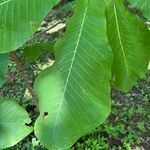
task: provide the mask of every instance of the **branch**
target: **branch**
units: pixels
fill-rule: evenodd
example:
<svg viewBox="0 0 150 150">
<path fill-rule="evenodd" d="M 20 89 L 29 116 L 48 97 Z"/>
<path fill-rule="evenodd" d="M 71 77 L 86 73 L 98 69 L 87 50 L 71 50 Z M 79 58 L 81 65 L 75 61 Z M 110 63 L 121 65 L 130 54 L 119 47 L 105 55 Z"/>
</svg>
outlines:
<svg viewBox="0 0 150 150">
<path fill-rule="evenodd" d="M 41 36 L 47 32 L 48 31 L 56 27 L 60 24 L 65 23 L 64 19 L 63 21 L 60 21 L 53 25 L 54 26 L 49 27 L 43 31 L 36 34 L 30 39 L 30 41 L 35 39 Z"/>
<path fill-rule="evenodd" d="M 37 109 L 39 109 L 38 106 L 38 99 L 36 95 L 33 90 L 32 86 L 30 82 L 30 80 L 28 76 L 28 72 L 24 64 L 20 59 L 15 51 L 10 53 L 11 60 L 15 63 L 18 70 L 21 78 L 23 78 L 25 85 L 32 97 L 34 101 L 34 103 L 37 107 Z"/>
</svg>

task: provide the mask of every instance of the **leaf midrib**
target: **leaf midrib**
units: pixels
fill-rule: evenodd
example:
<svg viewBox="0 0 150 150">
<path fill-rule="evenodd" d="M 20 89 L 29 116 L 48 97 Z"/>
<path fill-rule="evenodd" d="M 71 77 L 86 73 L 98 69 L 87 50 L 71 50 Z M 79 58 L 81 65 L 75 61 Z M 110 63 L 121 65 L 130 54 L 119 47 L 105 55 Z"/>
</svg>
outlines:
<svg viewBox="0 0 150 150">
<path fill-rule="evenodd" d="M 81 37 L 83 29 L 83 28 L 85 21 L 86 16 L 88 8 L 88 6 L 87 6 L 84 12 L 83 19 L 81 24 L 81 28 L 80 29 L 79 34 L 76 45 L 74 51 L 74 52 L 71 63 L 67 77 L 66 82 L 62 96 L 61 100 L 60 101 L 59 107 L 57 113 L 54 127 L 53 131 L 53 135 L 52 133 L 53 136 L 52 139 L 54 142 L 54 137 L 56 129 L 56 126 L 60 110 L 63 103 L 64 98 L 66 89 L 67 89 L 68 84 L 70 77 L 70 76 L 73 66 L 77 51 Z"/>
<path fill-rule="evenodd" d="M 0 121 L 0 125 L 1 124 L 9 126 L 13 126 L 11 127 L 16 126 L 24 126 L 26 125 L 22 123 L 22 124 L 13 123 L 3 122 Z"/>
<path fill-rule="evenodd" d="M 1 6 L 8 3 L 12 1 L 13 0 L 8 0 L 6 1 L 5 1 L 1 3 L 0 2 L 0 6 Z"/>
<path fill-rule="evenodd" d="M 124 61 L 127 72 L 128 75 L 129 73 L 129 71 L 127 62 L 125 54 L 124 49 L 122 42 L 121 33 L 120 35 L 120 30 L 118 22 L 118 17 L 115 4 L 114 2 L 114 13 L 115 17 L 116 27 L 118 35 L 119 41 L 121 48 L 121 49 L 123 56 Z"/>
</svg>

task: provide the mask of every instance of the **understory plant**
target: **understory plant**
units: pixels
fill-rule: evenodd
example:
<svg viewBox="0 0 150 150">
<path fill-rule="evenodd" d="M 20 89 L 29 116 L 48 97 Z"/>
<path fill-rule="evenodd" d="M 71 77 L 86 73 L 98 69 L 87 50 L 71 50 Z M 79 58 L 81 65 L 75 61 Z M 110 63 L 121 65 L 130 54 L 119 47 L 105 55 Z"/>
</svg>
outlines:
<svg viewBox="0 0 150 150">
<path fill-rule="evenodd" d="M 0 0 L 0 84 L 2 85 L 5 79 L 4 75 L 10 59 L 18 65 L 18 68 L 24 69 L 21 61 L 19 61 L 16 50 L 21 49 L 28 60 L 36 60 L 39 56 L 42 50 L 47 50 L 53 52 L 55 57 L 55 63 L 41 72 L 36 79 L 33 86 L 29 83 L 25 72 L 21 73 L 26 82 L 26 86 L 32 97 L 37 108 L 36 109 L 39 115 L 35 122 L 31 124 L 31 120 L 25 109 L 10 98 L 0 97 L 0 149 L 4 149 L 13 146 L 29 134 L 34 131 L 35 135 L 45 147 L 51 150 L 57 150 L 66 149 L 72 146 L 81 136 L 97 127 L 107 119 L 111 109 L 111 104 L 110 91 L 112 86 L 122 91 L 126 92 L 135 84 L 138 79 L 143 78 L 148 68 L 150 57 L 150 32 L 148 27 L 150 16 L 150 0 L 76 0 L 74 1 L 60 0 Z M 42 33 L 38 33 L 37 30 L 44 18 L 49 12 L 58 11 L 60 7 L 67 5 L 72 2 L 73 13 L 68 17 L 67 21 L 61 21 L 60 24 L 65 28 L 63 36 L 58 39 L 56 43 L 46 42 L 33 42 L 33 39 L 54 28 L 59 26 L 59 22 L 48 29 L 45 29 Z"/>
</svg>

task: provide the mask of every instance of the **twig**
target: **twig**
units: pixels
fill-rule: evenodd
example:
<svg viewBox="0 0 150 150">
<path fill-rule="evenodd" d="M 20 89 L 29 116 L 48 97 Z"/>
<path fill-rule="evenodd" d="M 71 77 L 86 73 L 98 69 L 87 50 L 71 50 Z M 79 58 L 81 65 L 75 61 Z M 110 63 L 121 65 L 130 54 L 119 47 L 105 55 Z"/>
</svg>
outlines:
<svg viewBox="0 0 150 150">
<path fill-rule="evenodd" d="M 60 21 L 53 25 L 54 26 L 49 27 L 43 31 L 38 33 L 33 36 L 30 40 L 33 40 L 41 36 L 47 32 L 48 31 L 54 28 L 60 24 L 63 23 L 65 23 L 64 19 L 63 21 Z"/>
</svg>

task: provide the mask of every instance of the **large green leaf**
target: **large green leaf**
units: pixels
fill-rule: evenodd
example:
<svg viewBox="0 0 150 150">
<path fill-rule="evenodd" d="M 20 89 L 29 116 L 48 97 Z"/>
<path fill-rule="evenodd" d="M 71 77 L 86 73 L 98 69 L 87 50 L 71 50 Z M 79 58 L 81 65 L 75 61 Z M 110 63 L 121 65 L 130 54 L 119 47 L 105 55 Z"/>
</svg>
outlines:
<svg viewBox="0 0 150 150">
<path fill-rule="evenodd" d="M 132 5 L 135 7 L 139 8 L 143 13 L 145 17 L 148 17 L 146 18 L 150 19 L 150 0 L 129 0 L 129 1 L 131 4 Z"/>
<path fill-rule="evenodd" d="M 143 77 L 148 67 L 148 65 L 150 57 L 150 46 L 149 41 L 150 37 L 150 33 L 145 25 L 137 18 L 125 9 L 123 5 L 123 0 L 112 0 L 107 5 L 106 11 L 107 25 L 107 33 L 112 50 L 114 54 L 113 68 L 112 69 L 115 86 L 124 91 L 126 91 L 130 89 L 135 83 L 139 78 Z"/>
<path fill-rule="evenodd" d="M 63 38 L 57 42 L 55 49 L 56 53 L 56 61 L 53 67 L 44 71 L 37 79 L 35 85 L 35 90 L 39 99 L 40 115 L 35 124 L 35 134 L 45 146 L 51 150 L 58 150 L 70 147 L 78 138 L 96 127 L 105 120 L 109 113 L 111 105 L 110 100 L 110 90 L 111 68 L 112 54 L 108 42 L 106 34 L 105 8 L 103 0 L 77 0 L 75 13 L 71 19 L 70 18 L 67 24 L 67 30 Z"/>
<path fill-rule="evenodd" d="M 23 45 L 33 34 L 37 29 L 40 24 L 49 11 L 59 0 L 0 0 L 0 53 L 3 53 L 14 50 Z"/>
<path fill-rule="evenodd" d="M 5 79 L 4 75 L 8 65 L 9 59 L 8 54 L 0 54 L 0 88 L 3 83 Z"/>
<path fill-rule="evenodd" d="M 31 132 L 33 131 L 32 127 L 28 127 L 26 124 L 30 123 L 31 120 L 30 119 L 28 116 L 27 112 L 20 106 L 15 102 L 12 100 L 0 98 L 0 149 L 2 149 L 10 147 L 16 144 Z"/>
</svg>

